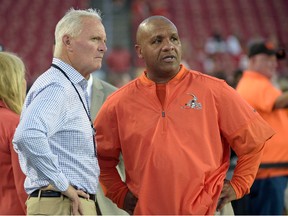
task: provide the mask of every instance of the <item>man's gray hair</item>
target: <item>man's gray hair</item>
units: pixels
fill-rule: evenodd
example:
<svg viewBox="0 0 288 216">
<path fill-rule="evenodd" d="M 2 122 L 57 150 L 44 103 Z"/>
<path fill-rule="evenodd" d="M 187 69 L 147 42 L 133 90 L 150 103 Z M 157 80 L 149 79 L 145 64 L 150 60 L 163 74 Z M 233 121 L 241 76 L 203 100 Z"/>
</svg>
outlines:
<svg viewBox="0 0 288 216">
<path fill-rule="evenodd" d="M 62 47 L 62 37 L 66 34 L 70 35 L 71 37 L 75 37 L 79 35 L 81 33 L 82 27 L 82 18 L 85 17 L 93 17 L 98 18 L 101 22 L 102 20 L 101 16 L 101 12 L 100 10 L 91 8 L 83 10 L 77 10 L 73 8 L 70 8 L 66 13 L 61 20 L 57 23 L 55 31 L 55 51 L 57 52 L 60 47 Z"/>
</svg>

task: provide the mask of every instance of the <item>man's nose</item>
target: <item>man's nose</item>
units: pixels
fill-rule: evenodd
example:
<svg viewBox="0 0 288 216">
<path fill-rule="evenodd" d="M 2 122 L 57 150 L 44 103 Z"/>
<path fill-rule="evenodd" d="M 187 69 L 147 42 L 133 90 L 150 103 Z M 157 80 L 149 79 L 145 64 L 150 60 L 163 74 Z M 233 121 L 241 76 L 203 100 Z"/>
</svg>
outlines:
<svg viewBox="0 0 288 216">
<path fill-rule="evenodd" d="M 102 52 L 106 52 L 107 50 L 107 46 L 105 42 L 103 42 L 99 45 L 98 50 Z"/>
<path fill-rule="evenodd" d="M 175 49 L 175 47 L 173 43 L 169 40 L 168 40 L 164 42 L 163 50 L 171 50 Z"/>
</svg>

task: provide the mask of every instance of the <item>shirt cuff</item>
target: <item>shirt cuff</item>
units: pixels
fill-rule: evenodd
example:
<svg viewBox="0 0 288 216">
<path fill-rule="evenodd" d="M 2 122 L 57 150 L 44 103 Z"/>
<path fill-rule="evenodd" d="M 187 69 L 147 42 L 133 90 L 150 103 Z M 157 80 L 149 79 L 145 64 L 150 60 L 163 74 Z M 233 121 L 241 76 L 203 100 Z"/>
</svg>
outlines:
<svg viewBox="0 0 288 216">
<path fill-rule="evenodd" d="M 61 172 L 56 180 L 55 178 L 55 180 L 52 184 L 56 189 L 62 192 L 66 191 L 67 190 L 69 186 L 69 182 L 65 175 L 62 173 Z"/>
</svg>

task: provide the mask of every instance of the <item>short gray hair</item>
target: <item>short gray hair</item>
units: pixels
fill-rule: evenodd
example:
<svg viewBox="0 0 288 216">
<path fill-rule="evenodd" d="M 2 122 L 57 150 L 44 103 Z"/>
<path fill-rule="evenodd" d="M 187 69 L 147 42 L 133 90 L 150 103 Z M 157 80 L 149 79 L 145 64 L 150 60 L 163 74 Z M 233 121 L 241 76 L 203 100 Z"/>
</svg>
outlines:
<svg viewBox="0 0 288 216">
<path fill-rule="evenodd" d="M 91 8 L 83 10 L 75 10 L 74 8 L 70 8 L 63 17 L 57 24 L 55 30 L 55 49 L 56 53 L 58 48 L 59 49 L 62 45 L 62 38 L 65 34 L 69 34 L 73 37 L 78 36 L 81 32 L 82 17 L 93 17 L 98 18 L 101 22 L 102 20 L 101 16 L 101 12 L 100 10 Z"/>
</svg>

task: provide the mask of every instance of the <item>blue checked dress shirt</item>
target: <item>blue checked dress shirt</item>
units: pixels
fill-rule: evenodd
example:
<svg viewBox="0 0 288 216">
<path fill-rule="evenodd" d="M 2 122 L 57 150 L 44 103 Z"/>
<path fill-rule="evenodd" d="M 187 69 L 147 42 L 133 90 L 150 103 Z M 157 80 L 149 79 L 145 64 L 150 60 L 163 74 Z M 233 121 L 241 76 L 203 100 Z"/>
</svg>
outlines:
<svg viewBox="0 0 288 216">
<path fill-rule="evenodd" d="M 89 119 L 76 91 L 71 83 L 58 69 L 51 67 L 36 80 L 27 95 L 21 115 L 21 119 L 14 136 L 13 141 L 14 148 L 18 153 L 21 167 L 23 172 L 27 175 L 24 186 L 26 191 L 29 195 L 35 190 L 51 184 L 57 189 L 64 192 L 70 184 L 91 194 L 97 194 L 98 179 L 100 172 L 97 159 L 95 153 L 93 141 L 93 133 Z M 76 87 L 84 103 L 87 110 L 89 110 L 85 95 L 87 84 L 87 80 L 71 66 L 56 58 L 54 58 L 52 63 L 62 68 Z"/>
</svg>

